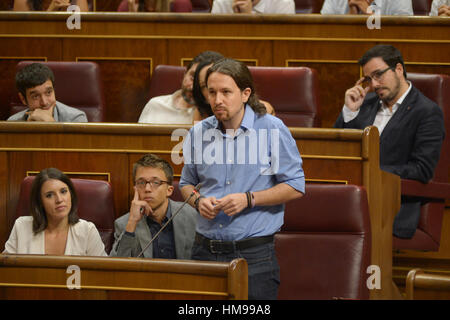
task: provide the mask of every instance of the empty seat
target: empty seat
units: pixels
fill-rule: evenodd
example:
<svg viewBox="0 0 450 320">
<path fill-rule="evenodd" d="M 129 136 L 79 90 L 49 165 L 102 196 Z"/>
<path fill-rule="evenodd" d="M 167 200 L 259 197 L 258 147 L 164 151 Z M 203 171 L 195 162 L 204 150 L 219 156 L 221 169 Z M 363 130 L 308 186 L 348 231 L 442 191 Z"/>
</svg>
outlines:
<svg viewBox="0 0 450 320">
<path fill-rule="evenodd" d="M 420 15 L 425 16 L 429 15 L 430 10 L 431 8 L 431 4 L 432 0 L 412 0 L 412 4 L 413 10 L 414 15 Z"/>
<path fill-rule="evenodd" d="M 256 92 L 261 99 L 267 101 L 274 107 L 277 117 L 281 119 L 288 127 L 320 127 L 320 112 L 318 94 L 318 79 L 317 72 L 313 69 L 305 67 L 255 67 L 251 66 L 249 69 L 253 77 Z"/>
<path fill-rule="evenodd" d="M 150 98 L 156 97 L 156 96 L 172 94 L 174 92 L 180 89 L 186 69 L 182 66 L 162 65 L 157 65 L 153 71 L 150 86 Z"/>
<path fill-rule="evenodd" d="M 371 230 L 367 196 L 364 187 L 349 185 L 331 185 L 307 184 L 306 193 L 302 198 L 288 202 L 285 209 L 285 221 L 280 232 L 275 235 L 275 246 L 280 268 L 280 276 L 279 299 L 369 299 L 369 293 L 366 283 L 368 277 L 367 268 L 370 264 L 371 256 Z"/>
<path fill-rule="evenodd" d="M 56 99 L 61 102 L 67 105 L 81 110 L 85 112 L 89 122 L 102 122 L 104 119 L 105 109 L 105 105 L 100 75 L 100 71 L 98 65 L 93 62 L 69 62 L 53 61 L 49 62 L 33 61 L 20 61 L 17 66 L 17 71 L 30 64 L 36 62 L 49 66 L 53 72 L 55 77 L 55 84 L 54 84 Z M 10 105 L 10 115 L 14 114 L 27 108 L 20 102 L 18 95 L 14 95 Z"/>
<path fill-rule="evenodd" d="M 320 13 L 320 10 L 323 4 L 323 0 L 295 0 L 295 9 L 297 14 L 301 13 L 302 14 Z"/>
<path fill-rule="evenodd" d="M 184 201 L 184 199 L 179 188 L 179 180 L 174 180 L 173 183 L 174 190 L 171 197 L 170 198 L 174 201 Z"/>
<path fill-rule="evenodd" d="M 114 225 L 115 215 L 112 189 L 110 184 L 106 181 L 82 179 L 71 179 L 78 197 L 78 209 L 77 213 L 80 218 L 94 223 L 105 245 L 105 250 L 109 255 L 114 239 Z M 22 181 L 17 209 L 16 210 L 16 217 L 30 215 L 30 198 L 31 186 L 35 176 L 28 176 Z"/>
<path fill-rule="evenodd" d="M 192 6 L 192 12 L 210 12 L 211 10 L 211 0 L 191 0 Z"/>
<path fill-rule="evenodd" d="M 193 9 L 192 4 L 190 0 L 173 0 L 170 4 L 170 11 L 173 12 L 192 12 Z"/>
</svg>

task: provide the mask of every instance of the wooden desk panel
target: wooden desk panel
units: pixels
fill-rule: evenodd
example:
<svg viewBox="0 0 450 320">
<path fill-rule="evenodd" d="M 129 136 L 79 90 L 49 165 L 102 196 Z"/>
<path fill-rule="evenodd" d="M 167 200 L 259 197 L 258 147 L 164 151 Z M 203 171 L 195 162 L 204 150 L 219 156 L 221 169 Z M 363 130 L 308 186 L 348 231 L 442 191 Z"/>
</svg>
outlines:
<svg viewBox="0 0 450 320">
<path fill-rule="evenodd" d="M 237 259 L 227 263 L 180 260 L 92 257 L 60 256 L 30 255 L 0 255 L 0 299 L 146 299 L 247 299 L 248 291 L 248 275 L 247 262 L 243 259 Z M 68 278 L 74 273 L 67 273 L 68 266 L 78 266 L 80 271 L 80 289 L 67 289 Z M 70 285 L 76 284 L 69 280 Z"/>
<path fill-rule="evenodd" d="M 148 151 L 157 154 L 172 162 L 172 149 L 182 143 L 177 139 L 171 140 L 171 133 L 178 127 L 140 124 L 119 124 L 97 123 L 78 124 L 70 123 L 22 123 L 0 122 L 0 167 L 7 171 L 6 179 L 0 181 L 0 190 L 6 190 L 7 202 L 0 202 L 0 212 L 7 213 L 0 216 L 0 226 L 4 225 L 11 226 L 21 182 L 29 170 L 35 171 L 51 165 L 69 172 L 85 172 L 88 176 L 104 172 L 109 173 L 114 193 L 117 217 L 127 212 L 131 201 L 132 189 L 131 173 L 132 163 Z M 365 186 L 368 195 L 372 229 L 372 263 L 381 267 L 382 290 L 372 290 L 371 298 L 395 298 L 396 291 L 392 284 L 392 226 L 394 215 L 398 211 L 400 202 L 400 181 L 398 177 L 379 169 L 378 131 L 374 128 L 369 128 L 364 131 L 314 128 L 291 128 L 291 132 L 302 154 L 306 178 L 313 183 L 345 183 Z M 0 242 L 2 248 L 10 232 L 3 227 Z M 179 176 L 182 167 L 181 163 L 175 166 L 175 173 Z M 182 128 L 186 132 L 187 126 Z"/>
<path fill-rule="evenodd" d="M 369 30 L 366 25 L 367 17 L 353 16 L 289 15 L 228 15 L 152 13 L 85 13 L 81 15 L 81 30 L 68 30 L 64 24 L 68 16 L 64 14 L 0 12 L 0 70 L 6 70 L 8 78 L 15 74 L 9 58 L 24 59 L 38 56 L 50 60 L 78 61 L 85 60 L 97 61 L 100 65 L 107 104 L 106 122 L 136 122 L 148 98 L 149 80 L 151 72 L 157 64 L 183 65 L 203 50 L 216 50 L 227 56 L 242 60 L 252 65 L 267 66 L 308 66 L 318 69 L 320 77 L 319 83 L 322 127 L 331 127 L 338 115 L 342 106 L 345 89 L 354 84 L 360 76 L 360 70 L 356 62 L 366 50 L 378 43 L 389 43 L 395 45 L 403 54 L 408 72 L 450 73 L 450 20 L 431 17 L 381 17 L 381 29 Z M 1 79 L 0 99 L 6 108 L 8 104 L 7 92 L 15 92 L 13 83 Z M 0 112 L 0 119 L 5 119 L 8 114 L 4 110 Z"/>
</svg>

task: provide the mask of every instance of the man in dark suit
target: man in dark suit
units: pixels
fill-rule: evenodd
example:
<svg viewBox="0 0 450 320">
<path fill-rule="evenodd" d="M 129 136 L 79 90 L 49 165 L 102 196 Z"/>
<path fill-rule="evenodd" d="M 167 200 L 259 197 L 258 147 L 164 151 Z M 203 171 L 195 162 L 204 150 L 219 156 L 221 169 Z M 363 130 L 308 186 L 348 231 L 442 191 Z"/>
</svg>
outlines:
<svg viewBox="0 0 450 320">
<path fill-rule="evenodd" d="M 445 133 L 443 114 L 438 105 L 426 97 L 408 81 L 402 55 L 397 49 L 390 45 L 377 45 L 366 52 L 359 62 L 363 70 L 364 76 L 356 82 L 355 86 L 347 90 L 345 94 L 345 105 L 334 126 L 338 128 L 348 128 L 361 129 L 373 125 L 377 127 L 380 133 L 380 168 L 397 175 L 404 179 L 411 179 L 426 183 L 433 177 L 435 167 L 439 159 L 441 148 Z M 419 222 L 421 199 L 402 197 L 402 206 L 395 218 L 393 232 L 395 236 L 402 238 L 409 238 L 413 236 Z"/>
</svg>

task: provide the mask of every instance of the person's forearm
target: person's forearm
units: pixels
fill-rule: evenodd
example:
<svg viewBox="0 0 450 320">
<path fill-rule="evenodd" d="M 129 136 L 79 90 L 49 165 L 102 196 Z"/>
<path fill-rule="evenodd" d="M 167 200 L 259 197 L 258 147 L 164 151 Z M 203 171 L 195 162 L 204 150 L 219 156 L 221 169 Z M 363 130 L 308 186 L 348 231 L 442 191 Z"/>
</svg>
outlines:
<svg viewBox="0 0 450 320">
<path fill-rule="evenodd" d="M 181 188 L 181 192 L 184 200 L 185 199 L 186 200 L 192 193 L 194 189 L 194 186 L 192 185 L 188 185 Z M 194 208 L 195 208 L 195 204 L 194 203 L 198 195 L 197 196 L 193 196 L 189 199 L 188 204 L 189 204 Z"/>
<path fill-rule="evenodd" d="M 80 11 L 83 12 L 87 12 L 89 11 L 89 7 L 88 2 L 87 0 L 77 0 L 76 2 L 76 6 L 77 4 L 80 8 Z"/>
<path fill-rule="evenodd" d="M 265 190 L 252 192 L 255 200 L 255 206 L 269 206 L 281 204 L 295 199 L 303 196 L 303 194 L 285 183 L 280 183 L 275 186 Z"/>
<path fill-rule="evenodd" d="M 13 11 L 30 11 L 30 9 L 26 0 L 15 0 L 14 3 L 13 7 Z"/>
</svg>

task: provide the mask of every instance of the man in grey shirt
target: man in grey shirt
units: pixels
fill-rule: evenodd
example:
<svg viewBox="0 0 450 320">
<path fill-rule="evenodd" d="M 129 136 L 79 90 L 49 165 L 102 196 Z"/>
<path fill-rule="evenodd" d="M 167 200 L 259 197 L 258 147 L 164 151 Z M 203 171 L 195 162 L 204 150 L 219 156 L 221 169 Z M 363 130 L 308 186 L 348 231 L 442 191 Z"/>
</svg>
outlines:
<svg viewBox="0 0 450 320">
<path fill-rule="evenodd" d="M 88 122 L 85 112 L 75 108 L 70 107 L 60 102 L 56 101 L 54 85 L 55 80 L 53 72 L 48 66 L 38 63 L 34 63 L 26 66 L 17 72 L 16 77 L 16 86 L 19 92 L 19 97 L 22 103 L 28 107 L 28 108 L 9 117 L 7 121 L 33 121 L 56 122 Z"/>
</svg>

